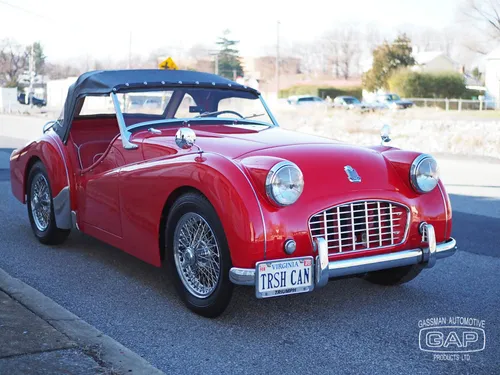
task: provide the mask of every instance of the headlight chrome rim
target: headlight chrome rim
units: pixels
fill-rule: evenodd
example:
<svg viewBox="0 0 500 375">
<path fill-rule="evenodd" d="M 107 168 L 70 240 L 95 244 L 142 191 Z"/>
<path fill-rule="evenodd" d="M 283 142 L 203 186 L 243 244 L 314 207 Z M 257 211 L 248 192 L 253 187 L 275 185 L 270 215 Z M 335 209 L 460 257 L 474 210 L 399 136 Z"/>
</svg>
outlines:
<svg viewBox="0 0 500 375">
<path fill-rule="evenodd" d="M 294 162 L 286 161 L 281 161 L 277 163 L 270 169 L 266 178 L 265 188 L 266 194 L 273 204 L 277 205 L 279 207 L 285 207 L 294 204 L 300 197 L 302 195 L 304 183 L 303 175 L 301 170 Z M 273 184 L 274 180 L 280 171 L 287 167 L 291 167 L 296 169 L 299 173 L 301 177 L 302 181 L 302 190 L 295 201 L 290 203 L 284 204 L 278 201 L 274 195 L 273 190 Z"/>
<path fill-rule="evenodd" d="M 439 168 L 437 162 L 435 158 L 428 154 L 421 154 L 413 161 L 410 170 L 410 181 L 413 188 L 417 193 L 424 194 L 429 193 L 434 190 L 439 183 Z M 424 161 L 429 160 L 427 159 L 433 160 L 436 164 L 436 169 L 437 175 L 436 182 L 435 186 L 430 189 L 431 190 L 426 190 L 422 189 L 417 180 L 417 173 L 420 167 Z"/>
</svg>

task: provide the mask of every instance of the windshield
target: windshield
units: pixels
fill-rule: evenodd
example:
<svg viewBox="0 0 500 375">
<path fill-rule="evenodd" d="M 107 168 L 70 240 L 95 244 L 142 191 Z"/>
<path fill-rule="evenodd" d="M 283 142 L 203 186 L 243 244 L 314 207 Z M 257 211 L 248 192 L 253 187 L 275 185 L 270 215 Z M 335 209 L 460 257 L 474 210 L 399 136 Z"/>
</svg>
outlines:
<svg viewBox="0 0 500 375">
<path fill-rule="evenodd" d="M 358 99 L 354 97 L 345 97 L 344 99 L 345 103 L 350 104 L 355 104 L 360 103 Z"/>
<path fill-rule="evenodd" d="M 386 101 L 396 101 L 400 100 L 400 97 L 398 95 L 394 94 L 387 94 L 382 96 L 382 99 Z"/>
<path fill-rule="evenodd" d="M 237 90 L 212 88 L 168 88 L 161 91 L 131 92 L 116 95 L 118 99 L 127 127 L 153 121 L 159 121 L 163 123 L 185 121 L 211 122 L 216 121 L 233 122 L 237 121 L 248 122 L 270 126 L 275 126 L 260 97 L 253 92 Z M 96 116 L 116 113 L 110 97 L 104 97 L 86 96 L 77 116 Z"/>
</svg>

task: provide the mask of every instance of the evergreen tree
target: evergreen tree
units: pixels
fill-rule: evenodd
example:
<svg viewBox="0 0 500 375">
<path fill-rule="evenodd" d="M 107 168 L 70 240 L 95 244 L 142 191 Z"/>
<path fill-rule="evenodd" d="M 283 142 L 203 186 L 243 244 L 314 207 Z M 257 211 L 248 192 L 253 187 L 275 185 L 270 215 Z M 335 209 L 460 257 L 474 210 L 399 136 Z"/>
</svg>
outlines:
<svg viewBox="0 0 500 375">
<path fill-rule="evenodd" d="M 45 63 L 46 57 L 44 54 L 43 47 L 40 42 L 35 42 L 33 45 L 34 61 L 36 72 L 36 74 L 43 74 L 45 71 Z M 26 47 L 26 53 L 28 56 L 31 54 L 31 45 L 27 46 Z M 28 58 L 29 61 L 29 56 Z"/>
<path fill-rule="evenodd" d="M 392 73 L 395 72 L 398 68 L 415 65 L 415 61 L 412 54 L 411 40 L 404 34 L 399 36 L 398 36 L 392 44 L 385 42 L 373 51 L 373 60 L 372 67 L 363 77 L 363 86 L 369 91 L 374 91 L 380 88 L 388 88 L 388 81 Z"/>
<path fill-rule="evenodd" d="M 220 50 L 218 54 L 218 74 L 229 79 L 234 79 L 234 73 L 237 76 L 243 76 L 243 69 L 240 61 L 239 52 L 236 47 L 240 41 L 230 39 L 230 30 L 223 30 L 223 36 L 218 38 L 216 44 L 220 46 Z"/>
</svg>

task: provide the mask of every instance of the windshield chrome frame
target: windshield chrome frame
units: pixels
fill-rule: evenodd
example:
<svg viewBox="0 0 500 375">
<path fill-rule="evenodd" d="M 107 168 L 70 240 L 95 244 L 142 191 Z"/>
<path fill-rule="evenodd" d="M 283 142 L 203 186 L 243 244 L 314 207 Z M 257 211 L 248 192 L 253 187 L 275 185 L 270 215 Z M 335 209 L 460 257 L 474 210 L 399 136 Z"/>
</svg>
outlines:
<svg viewBox="0 0 500 375">
<path fill-rule="evenodd" d="M 112 99 L 114 107 L 120 133 L 122 140 L 122 142 L 124 149 L 137 149 L 138 145 L 130 142 L 131 134 L 127 129 L 126 125 L 122 111 L 120 107 L 120 103 L 116 95 L 113 91 L 110 95 Z"/>
<path fill-rule="evenodd" d="M 236 118 L 234 119 L 211 117 L 206 117 L 198 118 L 194 117 L 186 118 L 181 118 L 163 119 L 147 121 L 134 124 L 127 127 L 126 124 L 123 113 L 120 107 L 120 103 L 115 93 L 114 92 L 110 94 L 113 102 L 121 136 L 122 137 L 123 147 L 126 149 L 134 149 L 138 147 L 136 144 L 130 142 L 131 135 L 131 131 L 141 127 L 163 123 L 168 123 L 179 122 L 188 123 L 192 121 L 209 120 L 213 121 L 216 120 L 221 121 L 221 120 L 234 122 L 234 124 L 246 122 L 269 127 L 279 127 L 278 123 L 261 94 L 258 94 L 257 97 L 262 104 L 268 116 L 272 123 L 269 123 L 256 120 L 246 119 L 240 119 Z"/>
<path fill-rule="evenodd" d="M 275 127 L 279 127 L 279 125 L 276 119 L 267 105 L 267 104 L 260 93 L 258 96 L 266 111 L 273 124 Z"/>
</svg>

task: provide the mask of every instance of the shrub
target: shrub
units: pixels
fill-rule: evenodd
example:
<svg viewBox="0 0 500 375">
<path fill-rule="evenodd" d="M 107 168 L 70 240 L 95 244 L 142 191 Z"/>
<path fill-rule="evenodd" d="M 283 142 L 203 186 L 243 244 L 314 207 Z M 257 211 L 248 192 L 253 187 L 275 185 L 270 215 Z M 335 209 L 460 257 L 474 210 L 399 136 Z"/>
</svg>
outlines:
<svg viewBox="0 0 500 375">
<path fill-rule="evenodd" d="M 415 72 L 407 70 L 400 70 L 391 75 L 388 82 L 390 90 L 398 94 L 403 97 L 418 98 L 464 98 L 469 96 L 466 89 L 464 78 L 461 74 L 453 72 L 432 73 L 422 72 Z"/>
<path fill-rule="evenodd" d="M 322 98 L 326 98 L 328 96 L 333 99 L 337 96 L 354 96 L 361 100 L 362 94 L 362 88 L 359 86 L 338 88 L 334 87 L 323 87 L 312 85 L 297 85 L 286 89 L 280 90 L 279 97 L 282 98 L 286 98 L 293 95 L 311 95 L 318 96 Z"/>
<path fill-rule="evenodd" d="M 286 98 L 293 95 L 318 95 L 318 88 L 320 87 L 313 85 L 295 85 L 297 86 L 292 86 L 286 89 L 284 89 L 280 90 L 279 95 L 280 98 Z"/>
</svg>

